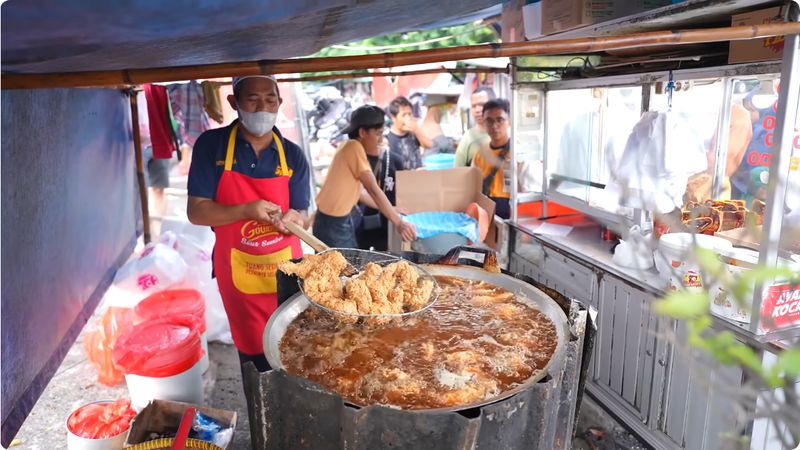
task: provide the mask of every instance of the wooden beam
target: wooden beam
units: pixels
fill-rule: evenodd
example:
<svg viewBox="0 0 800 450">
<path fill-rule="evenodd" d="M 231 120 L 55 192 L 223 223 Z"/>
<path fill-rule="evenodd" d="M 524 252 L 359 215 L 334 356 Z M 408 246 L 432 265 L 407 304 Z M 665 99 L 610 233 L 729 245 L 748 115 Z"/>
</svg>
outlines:
<svg viewBox="0 0 800 450">
<path fill-rule="evenodd" d="M 158 68 L 103 71 L 25 74 L 2 73 L 2 89 L 107 86 L 125 84 L 138 84 L 262 74 L 287 74 L 328 71 L 349 71 L 376 68 L 383 68 L 477 58 L 594 53 L 605 51 L 671 45 L 693 44 L 754 39 L 800 33 L 800 23 L 775 23 L 769 24 L 677 31 L 661 31 L 614 36 L 557 40 L 475 45 L 391 53 L 339 57 L 287 59 Z"/>
<path fill-rule="evenodd" d="M 398 76 L 407 76 L 427 74 L 446 73 L 456 74 L 477 73 L 508 73 L 508 68 L 461 68 L 449 69 L 441 68 L 408 71 L 392 72 L 347 73 L 343 73 L 324 75 L 301 77 L 283 78 L 277 77 L 279 82 L 292 82 L 315 81 L 333 80 L 344 79 L 385 77 Z"/>
<path fill-rule="evenodd" d="M 150 223 L 147 188 L 144 175 L 144 167 L 140 133 L 139 128 L 137 91 L 129 88 L 128 93 L 130 102 L 134 148 L 137 172 L 138 185 L 143 222 L 144 243 L 148 244 L 151 240 Z"/>
</svg>

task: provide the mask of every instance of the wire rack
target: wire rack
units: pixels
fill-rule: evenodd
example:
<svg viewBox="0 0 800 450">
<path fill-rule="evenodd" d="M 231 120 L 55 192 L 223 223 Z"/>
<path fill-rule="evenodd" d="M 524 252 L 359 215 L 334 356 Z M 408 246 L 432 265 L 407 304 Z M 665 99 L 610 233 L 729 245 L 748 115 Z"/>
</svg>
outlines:
<svg viewBox="0 0 800 450">
<path fill-rule="evenodd" d="M 427 303 L 417 310 L 394 314 L 356 314 L 335 310 L 318 303 L 305 292 L 303 280 L 298 277 L 298 283 L 301 290 L 310 303 L 321 310 L 338 318 L 351 320 L 364 319 L 377 319 L 377 323 L 382 323 L 381 319 L 399 319 L 418 314 L 432 307 L 439 295 L 439 287 L 435 277 L 419 265 L 406 261 L 410 265 L 419 273 L 418 284 L 425 280 L 430 280 L 433 284 L 433 289 Z M 383 267 L 403 259 L 396 256 L 384 253 L 372 251 L 347 248 L 333 248 L 322 252 L 335 251 L 340 252 L 348 263 L 352 265 L 360 274 L 368 263 L 373 263 Z M 341 275 L 340 279 L 344 286 L 349 278 Z"/>
</svg>

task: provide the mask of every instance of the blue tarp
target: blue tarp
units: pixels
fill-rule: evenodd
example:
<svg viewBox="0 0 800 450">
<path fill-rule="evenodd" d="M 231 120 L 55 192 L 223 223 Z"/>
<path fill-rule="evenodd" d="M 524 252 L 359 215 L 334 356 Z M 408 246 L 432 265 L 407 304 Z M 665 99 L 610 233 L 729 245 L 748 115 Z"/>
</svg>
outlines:
<svg viewBox="0 0 800 450">
<path fill-rule="evenodd" d="M 94 310 L 117 269 L 132 251 L 141 222 L 138 201 L 128 99 L 117 89 L 73 89 L 2 91 L 2 303 L 0 308 L 2 383 L 2 445 L 8 445 Z"/>
<path fill-rule="evenodd" d="M 1 32 L 3 72 L 38 73 L 136 69 L 279 59 L 310 55 L 324 47 L 392 33 L 466 23 L 499 14 L 501 2 L 494 0 L 417 0 L 395 1 L 298 0 L 288 1 L 238 0 L 149 0 L 111 1 L 73 0 L 62 2 L 47 0 L 12 0 L 2 4 Z"/>
</svg>

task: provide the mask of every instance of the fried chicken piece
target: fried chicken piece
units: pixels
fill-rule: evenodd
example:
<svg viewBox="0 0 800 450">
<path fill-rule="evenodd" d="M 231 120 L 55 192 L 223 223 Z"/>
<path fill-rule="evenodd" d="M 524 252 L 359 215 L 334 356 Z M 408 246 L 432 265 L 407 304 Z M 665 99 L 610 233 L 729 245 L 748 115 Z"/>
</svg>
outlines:
<svg viewBox="0 0 800 450">
<path fill-rule="evenodd" d="M 291 261 L 286 261 L 278 265 L 278 269 L 289 275 L 295 275 L 301 278 L 305 279 L 308 275 L 317 265 L 321 259 L 321 255 L 309 254 L 304 256 L 302 260 L 296 263 Z"/>
<path fill-rule="evenodd" d="M 405 291 L 416 288 L 419 275 L 416 269 L 407 262 L 401 260 L 388 266 L 396 266 L 393 268 L 395 275 L 398 279 L 401 288 Z"/>
<path fill-rule="evenodd" d="M 373 301 L 372 308 L 372 314 L 399 314 L 403 312 L 402 307 L 402 303 L 394 303 L 387 300 L 377 302 Z"/>
<path fill-rule="evenodd" d="M 361 273 L 360 278 L 363 278 L 369 281 L 374 281 L 383 274 L 383 268 L 377 264 L 371 262 L 366 264 L 366 265 Z"/>
<path fill-rule="evenodd" d="M 462 387 L 448 391 L 442 394 L 442 400 L 443 406 L 463 405 L 471 403 L 485 398 L 487 392 L 486 388 L 476 383 L 468 383 Z"/>
<path fill-rule="evenodd" d="M 367 281 L 360 278 L 355 278 L 348 281 L 345 287 L 345 296 L 347 299 L 355 302 L 359 314 L 370 314 L 372 307 L 372 296 L 369 290 Z"/>
<path fill-rule="evenodd" d="M 488 306 L 494 304 L 506 303 L 511 300 L 515 295 L 509 291 L 499 292 L 496 291 L 489 295 L 485 295 L 475 296 L 470 299 L 471 303 L 476 306 Z"/>
<path fill-rule="evenodd" d="M 514 304 L 510 303 L 502 303 L 498 304 L 494 304 L 492 307 L 493 312 L 499 316 L 505 319 L 511 319 L 518 316 L 523 313 L 522 308 Z"/>
<path fill-rule="evenodd" d="M 435 353 L 435 347 L 433 343 L 431 342 L 426 342 L 420 345 L 420 353 L 424 359 L 432 359 Z"/>
<path fill-rule="evenodd" d="M 432 280 L 426 279 L 421 281 L 421 283 L 416 288 L 405 291 L 404 299 L 403 303 L 406 311 L 409 312 L 415 311 L 420 309 L 427 304 L 430 300 L 433 292 L 434 284 Z"/>
</svg>

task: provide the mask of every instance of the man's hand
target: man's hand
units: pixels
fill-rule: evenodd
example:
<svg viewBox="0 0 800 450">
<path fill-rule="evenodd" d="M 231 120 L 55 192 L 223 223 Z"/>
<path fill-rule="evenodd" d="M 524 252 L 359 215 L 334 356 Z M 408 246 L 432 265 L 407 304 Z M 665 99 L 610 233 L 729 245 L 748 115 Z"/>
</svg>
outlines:
<svg viewBox="0 0 800 450">
<path fill-rule="evenodd" d="M 281 220 L 277 221 L 276 226 L 282 233 L 287 234 L 291 234 L 291 232 L 285 227 L 284 223 L 290 222 L 295 224 L 301 227 L 301 228 L 305 228 L 305 220 L 304 215 L 297 211 L 293 209 L 289 209 L 283 216 Z"/>
<path fill-rule="evenodd" d="M 282 215 L 280 207 L 273 203 L 263 200 L 258 200 L 244 204 L 243 203 L 244 215 L 248 219 L 272 223 L 279 222 Z"/>
<path fill-rule="evenodd" d="M 397 228 L 400 234 L 403 241 L 408 242 L 414 241 L 416 239 L 416 235 L 415 226 L 410 223 L 405 221 L 401 221 L 400 226 Z"/>
</svg>

